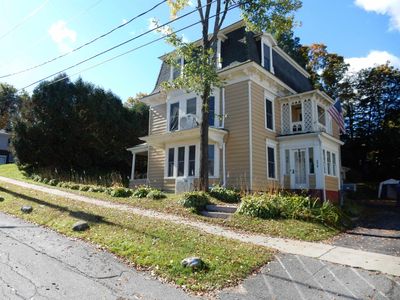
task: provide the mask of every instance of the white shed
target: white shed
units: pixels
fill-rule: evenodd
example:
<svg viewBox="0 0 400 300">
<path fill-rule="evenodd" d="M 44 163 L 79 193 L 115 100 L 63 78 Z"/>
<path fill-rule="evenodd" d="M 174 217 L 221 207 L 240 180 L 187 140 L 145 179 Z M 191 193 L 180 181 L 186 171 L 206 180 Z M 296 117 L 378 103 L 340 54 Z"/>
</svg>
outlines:
<svg viewBox="0 0 400 300">
<path fill-rule="evenodd" d="M 378 197 L 378 198 L 387 199 L 396 199 L 397 197 L 397 185 L 399 185 L 400 183 L 400 181 L 395 179 L 388 179 L 388 180 L 381 182 L 379 186 Z"/>
</svg>

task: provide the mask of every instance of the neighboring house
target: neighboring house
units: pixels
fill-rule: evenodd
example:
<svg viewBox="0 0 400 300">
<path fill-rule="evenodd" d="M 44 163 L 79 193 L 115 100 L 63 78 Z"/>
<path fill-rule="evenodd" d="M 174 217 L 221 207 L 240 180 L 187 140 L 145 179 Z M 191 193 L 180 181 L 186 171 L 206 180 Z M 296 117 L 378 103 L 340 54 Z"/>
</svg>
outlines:
<svg viewBox="0 0 400 300">
<path fill-rule="evenodd" d="M 335 102 L 324 93 L 313 88 L 309 80 L 309 74 L 279 48 L 270 34 L 256 34 L 245 31 L 243 22 L 238 22 L 221 30 L 218 41 L 217 56 L 221 58 L 218 64 L 219 73 L 225 84 L 223 88 L 214 90 L 210 100 L 209 137 L 209 172 L 210 184 L 218 183 L 227 186 L 253 191 L 269 190 L 278 188 L 296 190 L 308 190 L 324 199 L 338 201 L 340 182 L 340 147 L 343 143 L 339 139 L 339 129 L 326 110 Z M 196 183 L 199 172 L 199 154 L 200 132 L 198 125 L 201 115 L 201 98 L 195 94 L 182 91 L 161 92 L 160 84 L 180 75 L 180 71 L 163 61 L 154 92 L 140 100 L 150 106 L 149 135 L 141 138 L 145 143 L 129 149 L 133 154 L 133 164 L 131 182 L 132 186 L 143 183 L 168 191 L 181 191 Z M 138 171 L 138 158 L 147 160 L 146 170 Z"/>
<path fill-rule="evenodd" d="M 8 133 L 4 130 L 0 130 L 0 164 L 4 164 L 13 162 L 12 153 L 11 155 L 10 148 L 10 134 Z"/>
</svg>

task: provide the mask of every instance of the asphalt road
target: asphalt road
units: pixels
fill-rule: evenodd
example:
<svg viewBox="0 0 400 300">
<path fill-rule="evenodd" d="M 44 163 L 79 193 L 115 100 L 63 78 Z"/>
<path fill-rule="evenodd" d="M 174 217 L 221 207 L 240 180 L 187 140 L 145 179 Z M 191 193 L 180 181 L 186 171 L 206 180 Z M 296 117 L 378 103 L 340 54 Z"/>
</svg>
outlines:
<svg viewBox="0 0 400 300">
<path fill-rule="evenodd" d="M 112 255 L 84 242 L 68 238 L 52 231 L 0 213 L 0 299 L 119 299 L 195 299 L 181 290 L 152 278 L 145 272 L 139 272 L 121 262 Z M 274 261 L 262 268 L 261 272 L 250 277 L 237 287 L 224 289 L 211 297 L 219 299 L 336 299 L 400 299 L 400 278 L 339 265 L 299 255 L 279 254 Z"/>
<path fill-rule="evenodd" d="M 111 254 L 100 250 L 91 245 L 79 240 L 72 240 L 45 228 L 39 227 L 4 214 L 0 212 L 0 299 L 78 299 L 82 300 L 91 299 L 192 299 L 181 290 L 152 278 L 144 272 L 139 272 L 121 262 Z"/>
</svg>

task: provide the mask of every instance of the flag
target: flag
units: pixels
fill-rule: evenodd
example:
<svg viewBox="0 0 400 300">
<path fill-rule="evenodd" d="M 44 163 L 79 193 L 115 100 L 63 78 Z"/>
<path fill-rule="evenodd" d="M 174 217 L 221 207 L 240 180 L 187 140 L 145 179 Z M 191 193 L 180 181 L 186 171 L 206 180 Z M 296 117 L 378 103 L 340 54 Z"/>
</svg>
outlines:
<svg viewBox="0 0 400 300">
<path fill-rule="evenodd" d="M 329 113 L 336 122 L 338 124 L 340 131 L 342 131 L 344 133 L 346 132 L 345 129 L 343 114 L 342 107 L 341 109 L 341 104 L 339 100 L 336 100 L 336 101 L 328 110 Z"/>
</svg>

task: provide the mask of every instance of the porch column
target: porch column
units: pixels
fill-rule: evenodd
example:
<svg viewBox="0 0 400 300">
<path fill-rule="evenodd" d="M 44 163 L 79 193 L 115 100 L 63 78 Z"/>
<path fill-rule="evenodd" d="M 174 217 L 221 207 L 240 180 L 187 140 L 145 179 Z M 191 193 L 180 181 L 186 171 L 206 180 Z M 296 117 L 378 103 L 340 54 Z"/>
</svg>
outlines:
<svg viewBox="0 0 400 300">
<path fill-rule="evenodd" d="M 133 156 L 132 161 L 131 177 L 131 180 L 134 180 L 135 169 L 136 153 L 132 153 Z"/>
</svg>

